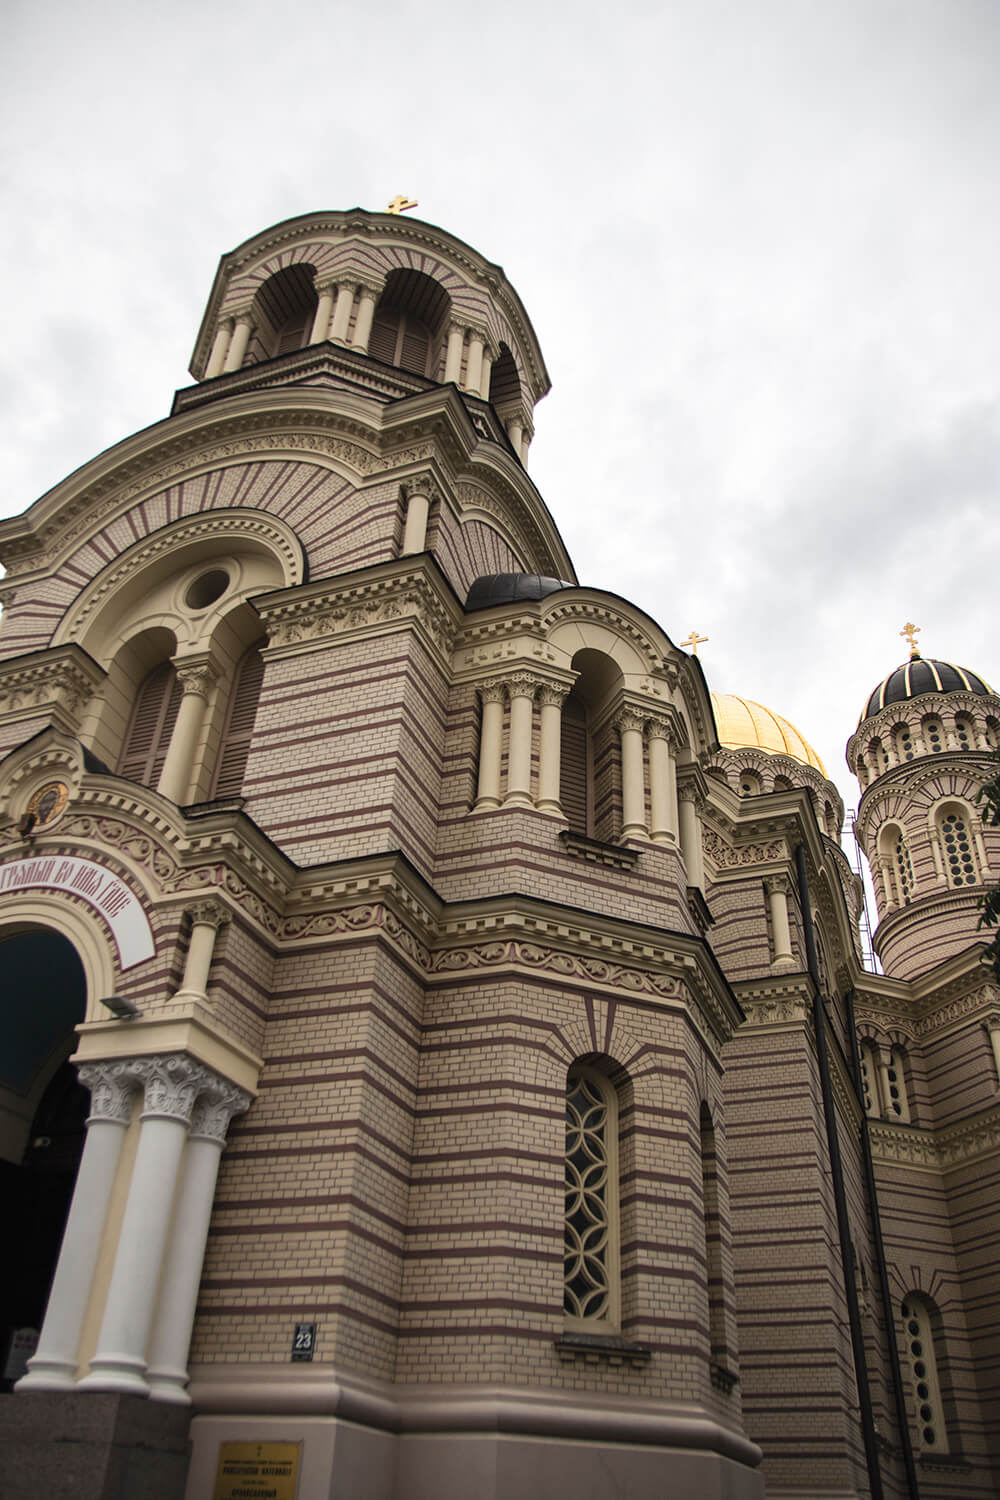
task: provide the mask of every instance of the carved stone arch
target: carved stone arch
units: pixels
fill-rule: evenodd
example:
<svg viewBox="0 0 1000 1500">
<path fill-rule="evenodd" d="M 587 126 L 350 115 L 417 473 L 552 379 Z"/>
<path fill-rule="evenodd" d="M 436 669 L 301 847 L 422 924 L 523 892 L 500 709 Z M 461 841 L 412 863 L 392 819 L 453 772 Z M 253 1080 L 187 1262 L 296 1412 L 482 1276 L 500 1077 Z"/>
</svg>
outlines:
<svg viewBox="0 0 1000 1500">
<path fill-rule="evenodd" d="M 556 596 L 561 601 L 541 610 L 548 644 L 568 664 L 581 649 L 590 649 L 613 660 L 626 681 L 634 686 L 651 674 L 661 672 L 662 658 L 655 650 L 651 641 L 622 614 L 586 598 Z"/>
<path fill-rule="evenodd" d="M 296 533 L 281 519 L 253 510 L 234 509 L 199 512 L 167 524 L 131 545 L 96 575 L 68 608 L 53 635 L 53 646 L 75 640 L 87 650 L 93 622 L 110 602 L 116 611 L 120 611 L 122 591 L 147 589 L 150 575 L 183 568 L 212 557 L 225 557 L 240 549 L 273 558 L 275 578 L 269 587 L 288 587 L 302 582 L 305 574 L 305 555 Z M 264 591 L 249 579 L 241 594 Z M 99 653 L 89 652 L 99 660 Z"/>
<path fill-rule="evenodd" d="M 0 939 L 28 930 L 44 929 L 56 932 L 72 944 L 82 965 L 86 986 L 86 1023 L 109 1019 L 100 1002 L 101 998 L 115 993 L 119 971 L 113 941 L 105 923 L 97 913 L 73 896 L 34 890 L 6 892 L 0 919 Z"/>
<path fill-rule="evenodd" d="M 337 256 L 343 249 L 339 243 L 310 237 L 275 252 L 265 253 L 259 261 L 249 263 L 235 272 L 228 283 L 219 316 L 226 316 L 250 304 L 267 281 L 280 272 L 296 265 L 307 265 L 313 273 L 315 286 L 319 286 L 332 279 Z"/>
</svg>

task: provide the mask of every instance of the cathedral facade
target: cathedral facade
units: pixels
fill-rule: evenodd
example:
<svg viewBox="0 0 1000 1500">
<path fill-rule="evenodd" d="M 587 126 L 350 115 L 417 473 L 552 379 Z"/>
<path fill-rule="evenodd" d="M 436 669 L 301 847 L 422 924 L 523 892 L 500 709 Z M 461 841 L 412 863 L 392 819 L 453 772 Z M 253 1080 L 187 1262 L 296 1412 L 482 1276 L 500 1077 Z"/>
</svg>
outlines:
<svg viewBox="0 0 1000 1500">
<path fill-rule="evenodd" d="M 972 671 L 914 656 L 872 690 L 847 750 L 861 792 L 857 832 L 874 877 L 880 974 L 862 960 L 862 885 L 839 846 L 845 808 L 813 749 L 786 720 L 754 703 L 710 693 L 699 663 L 638 607 L 577 579 L 557 527 L 527 472 L 535 409 L 550 383 L 529 317 L 502 270 L 446 232 L 398 213 L 307 214 L 259 234 L 221 259 L 184 388 L 166 419 L 102 454 L 0 528 L 0 946 L 5 984 L 0 1145 L 16 1236 L 4 1285 L 5 1396 L 0 1409 L 13 1495 L 140 1496 L 166 1500 L 549 1500 L 992 1496 L 1000 1485 L 1000 1327 L 993 1248 L 1000 1231 L 1000 990 L 983 964 L 977 902 L 1000 873 L 1000 832 L 983 824 L 976 798 L 1000 741 L 1000 698 Z"/>
</svg>

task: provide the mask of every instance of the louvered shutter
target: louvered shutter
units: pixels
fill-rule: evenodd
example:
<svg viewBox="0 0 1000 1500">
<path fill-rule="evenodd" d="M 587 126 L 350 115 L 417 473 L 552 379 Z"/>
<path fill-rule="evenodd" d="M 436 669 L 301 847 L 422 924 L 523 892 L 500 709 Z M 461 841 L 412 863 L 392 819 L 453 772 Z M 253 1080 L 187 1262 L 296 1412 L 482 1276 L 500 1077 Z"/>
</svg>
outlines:
<svg viewBox="0 0 1000 1500">
<path fill-rule="evenodd" d="M 585 709 L 570 697 L 563 704 L 561 723 L 560 797 L 563 812 L 572 831 L 588 836 L 591 832 L 591 796 L 590 751 Z"/>
<path fill-rule="evenodd" d="M 182 697 L 182 688 L 172 663 L 168 661 L 160 664 L 149 673 L 140 687 L 118 765 L 118 773 L 147 786 L 156 787 L 163 766 Z"/>
<path fill-rule="evenodd" d="M 295 315 L 286 322 L 280 331 L 277 342 L 276 354 L 279 355 L 303 348 L 306 338 L 307 326 L 311 318 L 311 313 L 304 311 Z"/>
<path fill-rule="evenodd" d="M 395 364 L 399 315 L 393 308 L 377 310 L 374 318 L 369 341 L 369 355 L 388 364 Z"/>
<path fill-rule="evenodd" d="M 238 668 L 230 701 L 213 790 L 213 797 L 237 796 L 241 791 L 253 730 L 263 676 L 264 665 L 259 646 L 255 646 L 245 654 Z"/>
<path fill-rule="evenodd" d="M 405 318 L 403 324 L 402 346 L 399 355 L 398 362 L 401 367 L 409 371 L 423 375 L 426 371 L 428 355 L 429 335 L 423 324 L 412 318 Z"/>
</svg>

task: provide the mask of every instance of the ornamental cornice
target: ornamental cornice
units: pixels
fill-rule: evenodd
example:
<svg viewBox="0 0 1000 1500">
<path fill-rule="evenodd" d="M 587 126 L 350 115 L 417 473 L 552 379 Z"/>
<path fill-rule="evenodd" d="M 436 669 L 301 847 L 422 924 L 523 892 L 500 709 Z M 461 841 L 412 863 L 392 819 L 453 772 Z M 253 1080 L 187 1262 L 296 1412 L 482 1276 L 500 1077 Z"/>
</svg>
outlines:
<svg viewBox="0 0 1000 1500">
<path fill-rule="evenodd" d="M 1000 1154 L 1000 1106 L 995 1106 L 968 1119 L 939 1131 L 885 1121 L 869 1120 L 869 1131 L 873 1155 L 877 1162 L 901 1164 L 938 1171 L 944 1171 L 984 1158 Z"/>
<path fill-rule="evenodd" d="M 332 408 L 315 405 L 279 406 L 270 401 L 264 409 L 217 414 L 209 426 L 198 415 L 179 432 L 176 423 L 190 420 L 183 417 L 168 420 L 158 440 L 147 433 L 125 441 L 126 449 L 145 439 L 139 451 L 106 457 L 107 467 L 29 534 L 14 535 L 2 547 L 9 566 L 27 551 L 36 565 L 47 565 L 85 535 L 95 534 L 121 510 L 157 493 L 196 471 L 265 455 L 274 456 L 289 452 L 333 460 L 362 477 L 376 477 L 407 464 L 433 459 L 436 445 L 431 440 L 383 455 L 378 452 L 380 428 Z M 351 439 L 363 436 L 365 445 Z"/>
<path fill-rule="evenodd" d="M 401 571 L 392 571 L 375 578 L 347 583 L 331 580 L 315 587 L 307 586 L 290 597 L 258 596 L 255 602 L 270 638 L 265 657 L 302 653 L 319 642 L 389 628 L 399 628 L 404 621 L 413 620 L 420 624 L 441 656 L 450 664 L 452 642 L 459 618 L 457 605 L 430 579 L 424 568 L 410 566 Z"/>
<path fill-rule="evenodd" d="M 913 1025 L 916 1036 L 922 1039 L 930 1035 L 957 1028 L 967 1023 L 970 1018 L 985 1017 L 1000 1001 L 1000 990 L 995 984 L 983 984 L 972 991 L 950 999 L 944 1003 L 929 1005 L 919 1012 Z"/>
<path fill-rule="evenodd" d="M 67 645 L 0 660 L 0 715 L 21 715 L 28 711 L 49 707 L 60 711 L 69 724 L 74 724 L 80 712 L 106 675 L 99 665 L 74 645 Z"/>
<path fill-rule="evenodd" d="M 761 843 L 745 844 L 732 844 L 714 829 L 703 825 L 702 833 L 703 849 L 717 869 L 741 868 L 762 864 L 773 864 L 788 857 L 788 850 L 785 840 L 780 838 Z"/>
<path fill-rule="evenodd" d="M 749 998 L 741 995 L 741 1003 L 746 1014 L 746 1025 L 751 1027 L 804 1026 L 809 1022 L 811 1011 L 811 1002 L 807 996 L 787 993 Z"/>
<path fill-rule="evenodd" d="M 872 832 L 870 825 L 890 816 L 912 825 L 913 819 L 907 817 L 906 812 L 921 802 L 922 826 L 926 820 L 926 810 L 942 797 L 949 795 L 965 796 L 966 800 L 974 801 L 979 789 L 995 773 L 984 751 L 955 752 L 942 751 L 925 764 L 909 763 L 904 767 L 896 767 L 868 786 L 862 794 L 857 817 L 859 838 L 869 838 Z M 935 794 L 930 785 L 939 781 L 943 775 L 966 784 L 964 793 L 958 786 Z"/>
</svg>

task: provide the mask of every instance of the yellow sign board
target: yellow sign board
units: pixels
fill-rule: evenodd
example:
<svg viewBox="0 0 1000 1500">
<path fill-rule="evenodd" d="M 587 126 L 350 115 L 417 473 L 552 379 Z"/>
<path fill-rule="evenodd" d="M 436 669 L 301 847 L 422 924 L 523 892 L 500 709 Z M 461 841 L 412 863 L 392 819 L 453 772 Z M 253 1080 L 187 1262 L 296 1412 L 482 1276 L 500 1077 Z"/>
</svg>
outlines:
<svg viewBox="0 0 1000 1500">
<path fill-rule="evenodd" d="M 257 1443 L 253 1442 L 225 1442 L 220 1445 L 220 1455 L 213 1500 L 295 1500 L 301 1444 L 288 1442 Z"/>
</svg>

